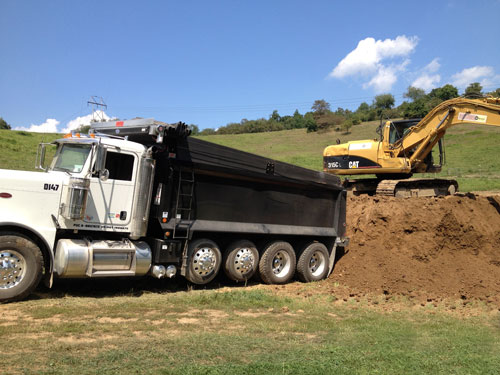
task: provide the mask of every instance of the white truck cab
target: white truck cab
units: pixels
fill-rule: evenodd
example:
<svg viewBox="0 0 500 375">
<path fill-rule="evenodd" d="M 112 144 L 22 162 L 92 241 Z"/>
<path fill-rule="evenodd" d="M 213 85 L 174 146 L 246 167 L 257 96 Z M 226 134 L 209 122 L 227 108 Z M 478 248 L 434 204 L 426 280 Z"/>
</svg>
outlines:
<svg viewBox="0 0 500 375">
<path fill-rule="evenodd" d="M 5 170 L 0 170 L 0 301 L 22 298 L 36 286 L 44 273 L 50 285 L 54 269 L 60 277 L 135 275 L 148 273 L 151 263 L 151 251 L 145 242 L 133 241 L 145 235 L 150 204 L 154 163 L 150 150 L 138 143 L 106 137 L 79 137 L 70 136 L 53 142 L 57 150 L 49 167 L 43 167 L 46 144 L 40 145 L 40 166 L 46 173 Z M 93 232 L 93 240 L 85 239 L 85 232 Z M 103 232 L 102 239 L 96 239 L 96 232 Z"/>
</svg>

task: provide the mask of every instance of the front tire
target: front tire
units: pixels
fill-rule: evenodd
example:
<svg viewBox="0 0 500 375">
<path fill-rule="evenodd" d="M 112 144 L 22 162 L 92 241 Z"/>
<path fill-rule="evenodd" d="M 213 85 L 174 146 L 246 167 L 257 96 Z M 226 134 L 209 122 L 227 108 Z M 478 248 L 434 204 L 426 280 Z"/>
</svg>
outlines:
<svg viewBox="0 0 500 375">
<path fill-rule="evenodd" d="M 186 275 L 187 280 L 195 284 L 201 285 L 206 284 L 213 280 L 218 274 L 222 261 L 222 256 L 220 250 L 215 242 L 207 239 L 199 239 L 190 243 L 188 251 L 189 256 L 188 261 L 188 267 Z"/>
<path fill-rule="evenodd" d="M 31 239 L 17 234 L 4 233 L 0 235 L 0 302 L 7 302 L 20 300 L 28 296 L 38 285 L 42 277 L 43 259 L 40 249 Z"/>
<path fill-rule="evenodd" d="M 296 257 L 293 247 L 287 242 L 282 241 L 278 241 L 272 243 L 266 247 L 261 257 L 259 264 L 259 273 L 263 282 L 269 284 L 284 284 L 291 280 L 295 273 Z"/>
</svg>

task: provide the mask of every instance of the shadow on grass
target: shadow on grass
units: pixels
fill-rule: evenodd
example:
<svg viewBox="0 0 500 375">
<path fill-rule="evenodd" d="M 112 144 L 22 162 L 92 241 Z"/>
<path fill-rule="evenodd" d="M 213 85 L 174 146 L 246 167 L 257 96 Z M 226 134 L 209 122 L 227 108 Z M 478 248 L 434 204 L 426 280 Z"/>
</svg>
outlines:
<svg viewBox="0 0 500 375">
<path fill-rule="evenodd" d="M 238 288 L 260 284 L 259 282 L 252 280 L 246 283 L 236 283 L 226 278 L 224 274 L 219 274 L 217 278 L 211 282 L 205 285 L 196 285 L 189 282 L 182 277 L 178 277 L 171 279 L 156 279 L 148 276 L 134 278 L 130 277 L 117 278 L 87 279 L 54 279 L 53 287 L 49 289 L 45 286 L 41 284 L 34 293 L 31 294 L 27 300 L 50 299 L 57 299 L 67 297 L 81 297 L 102 298 L 118 296 L 139 297 L 146 293 L 157 293 L 159 294 L 185 292 L 193 290 L 215 290 L 227 287 Z"/>
</svg>

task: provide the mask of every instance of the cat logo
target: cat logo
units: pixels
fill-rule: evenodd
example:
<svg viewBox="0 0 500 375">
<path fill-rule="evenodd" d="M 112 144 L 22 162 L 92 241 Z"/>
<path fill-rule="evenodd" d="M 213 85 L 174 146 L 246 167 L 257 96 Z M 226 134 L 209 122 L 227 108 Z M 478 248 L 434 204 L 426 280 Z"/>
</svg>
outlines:
<svg viewBox="0 0 500 375">
<path fill-rule="evenodd" d="M 359 168 L 359 161 L 349 161 L 349 169 L 352 169 Z"/>
</svg>

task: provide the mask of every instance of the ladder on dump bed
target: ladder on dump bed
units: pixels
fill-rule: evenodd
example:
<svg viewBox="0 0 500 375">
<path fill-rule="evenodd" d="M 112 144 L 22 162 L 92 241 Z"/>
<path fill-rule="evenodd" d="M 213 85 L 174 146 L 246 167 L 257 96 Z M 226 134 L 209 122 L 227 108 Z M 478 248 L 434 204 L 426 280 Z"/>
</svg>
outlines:
<svg viewBox="0 0 500 375">
<path fill-rule="evenodd" d="M 195 182 L 193 170 L 185 170 L 181 168 L 179 170 L 176 205 L 174 214 L 175 220 L 173 232 L 173 239 L 189 239 L 191 234 L 190 230 L 192 225 L 192 208 L 194 196 L 194 188 Z"/>
</svg>

